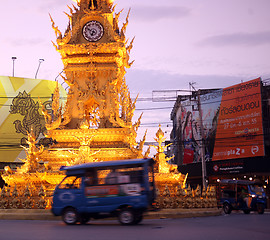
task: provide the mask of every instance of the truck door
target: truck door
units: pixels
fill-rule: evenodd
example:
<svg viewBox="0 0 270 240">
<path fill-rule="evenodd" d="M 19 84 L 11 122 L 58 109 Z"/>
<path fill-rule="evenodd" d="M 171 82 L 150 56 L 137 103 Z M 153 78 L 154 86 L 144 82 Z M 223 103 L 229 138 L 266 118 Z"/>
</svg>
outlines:
<svg viewBox="0 0 270 240">
<path fill-rule="evenodd" d="M 54 204 L 55 206 L 59 206 L 63 209 L 67 206 L 73 207 L 77 209 L 80 213 L 82 206 L 83 208 L 82 202 L 83 204 L 83 198 L 82 179 L 80 176 L 67 176 L 61 183 L 57 188 L 57 191 L 55 191 L 54 196 Z"/>
</svg>

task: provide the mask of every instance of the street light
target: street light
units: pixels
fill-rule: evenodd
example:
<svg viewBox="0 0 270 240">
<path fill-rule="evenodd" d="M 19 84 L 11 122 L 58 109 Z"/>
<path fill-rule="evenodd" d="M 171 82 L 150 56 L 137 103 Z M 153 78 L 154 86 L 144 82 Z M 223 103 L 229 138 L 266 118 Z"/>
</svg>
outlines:
<svg viewBox="0 0 270 240">
<path fill-rule="evenodd" d="M 15 65 L 15 59 L 16 61 L 17 57 L 12 57 L 13 63 L 13 71 L 11 72 L 13 72 L 12 76 L 14 77 L 14 75 L 15 69 L 14 71 Z"/>
<path fill-rule="evenodd" d="M 37 76 L 40 66 L 43 61 L 46 61 L 43 59 L 39 59 L 39 63 L 35 76 L 35 78 L 36 80 Z"/>
</svg>

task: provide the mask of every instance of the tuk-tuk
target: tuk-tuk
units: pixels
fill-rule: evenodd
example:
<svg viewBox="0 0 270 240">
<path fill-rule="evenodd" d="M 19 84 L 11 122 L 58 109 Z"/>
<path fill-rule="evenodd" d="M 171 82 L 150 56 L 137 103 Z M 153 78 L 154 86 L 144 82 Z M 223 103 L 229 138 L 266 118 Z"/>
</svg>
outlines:
<svg viewBox="0 0 270 240">
<path fill-rule="evenodd" d="M 154 160 L 150 158 L 148 159 L 138 159 L 88 163 L 74 166 L 65 167 L 61 167 L 60 170 L 65 171 L 66 175 L 54 191 L 52 207 L 52 211 L 55 216 L 62 216 L 63 221 L 69 225 L 79 222 L 83 224 L 89 221 L 90 218 L 99 219 L 109 217 L 118 217 L 119 222 L 124 225 L 137 224 L 142 221 L 144 212 L 153 208 L 155 198 L 154 169 Z"/>
<path fill-rule="evenodd" d="M 225 214 L 230 214 L 232 210 L 242 210 L 245 214 L 249 214 L 251 210 L 252 211 L 256 211 L 260 214 L 263 214 L 266 207 L 266 195 L 262 186 L 259 184 L 253 181 L 240 180 L 222 179 L 217 186 L 217 196 L 218 206 L 223 208 Z"/>
</svg>

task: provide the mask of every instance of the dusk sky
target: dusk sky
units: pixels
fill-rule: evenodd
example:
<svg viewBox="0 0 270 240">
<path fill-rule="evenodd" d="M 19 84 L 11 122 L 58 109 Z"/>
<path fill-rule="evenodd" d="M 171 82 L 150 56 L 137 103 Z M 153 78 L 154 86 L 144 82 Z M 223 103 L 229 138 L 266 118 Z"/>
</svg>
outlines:
<svg viewBox="0 0 270 240">
<path fill-rule="evenodd" d="M 131 8 L 131 13 L 126 35 L 131 39 L 135 36 L 134 47 L 130 58 L 136 61 L 126 75 L 127 83 L 133 95 L 139 93 L 141 98 L 152 97 L 152 90 L 175 90 L 188 89 L 190 82 L 196 82 L 195 88 L 221 88 L 259 77 L 263 79 L 270 78 L 270 62 L 269 58 L 270 48 L 270 0 L 176 0 L 115 0 L 117 12 L 123 8 L 122 19 L 125 19 L 128 9 Z M 52 29 L 49 14 L 50 13 L 62 32 L 66 29 L 68 18 L 63 12 L 69 12 L 67 5 L 72 4 L 73 0 L 13 0 L 5 1 L 1 0 L 0 27 L 1 31 L 0 58 L 0 75 L 12 76 L 12 56 L 18 57 L 15 63 L 15 77 L 21 77 L 34 78 L 40 57 L 45 60 L 41 65 L 38 75 L 40 79 L 54 80 L 63 67 L 60 57 L 50 41 L 55 41 L 55 35 Z M 164 130 L 170 121 L 170 113 L 173 102 L 158 103 L 140 102 L 137 105 L 138 112 L 145 111 L 143 123 L 155 123 L 155 130 L 158 123 L 164 123 Z M 163 110 L 139 110 L 145 108 L 159 108 L 167 108 Z"/>
</svg>

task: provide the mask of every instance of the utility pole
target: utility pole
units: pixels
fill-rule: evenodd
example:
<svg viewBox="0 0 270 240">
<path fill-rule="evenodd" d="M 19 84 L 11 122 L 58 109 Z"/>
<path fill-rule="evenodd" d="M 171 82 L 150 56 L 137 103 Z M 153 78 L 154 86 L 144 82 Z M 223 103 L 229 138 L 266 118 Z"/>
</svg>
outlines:
<svg viewBox="0 0 270 240">
<path fill-rule="evenodd" d="M 205 156 L 204 139 L 204 131 L 202 114 L 201 103 L 200 99 L 201 91 L 201 90 L 196 91 L 196 90 L 194 86 L 195 82 L 191 82 L 190 84 L 189 82 L 190 90 L 194 90 L 196 94 L 195 97 L 196 99 L 197 97 L 197 103 L 198 107 L 197 111 L 199 112 L 200 132 L 201 138 L 199 142 L 200 142 L 200 154 L 202 166 L 202 180 L 203 188 L 207 189 L 207 182 L 206 178 L 207 174 L 206 169 Z"/>
<path fill-rule="evenodd" d="M 200 148 L 201 146 L 200 156 L 201 154 L 202 168 L 202 178 L 203 188 L 207 189 L 207 183 L 206 178 L 207 174 L 206 170 L 205 155 L 204 141 L 203 140 L 204 135 L 204 131 L 202 115 L 201 105 L 200 98 L 201 92 L 200 89 L 197 93 L 197 100 L 199 113 L 200 125 L 201 141 Z"/>
</svg>

